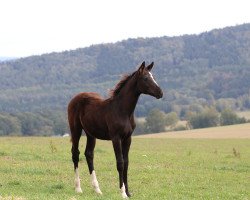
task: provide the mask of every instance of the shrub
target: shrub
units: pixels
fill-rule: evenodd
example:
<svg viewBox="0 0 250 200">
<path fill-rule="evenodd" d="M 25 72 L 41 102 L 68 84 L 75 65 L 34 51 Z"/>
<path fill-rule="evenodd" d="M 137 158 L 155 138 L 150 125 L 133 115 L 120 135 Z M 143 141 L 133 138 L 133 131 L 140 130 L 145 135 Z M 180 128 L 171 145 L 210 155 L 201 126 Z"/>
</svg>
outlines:
<svg viewBox="0 0 250 200">
<path fill-rule="evenodd" d="M 237 114 L 230 109 L 226 109 L 222 111 L 221 114 L 220 119 L 221 125 L 231 125 L 236 124 L 245 123 L 247 122 L 245 118 L 241 118 L 237 116 Z"/>
<path fill-rule="evenodd" d="M 17 118 L 12 116 L 8 114 L 0 114 L 0 136 L 3 135 L 20 135 L 21 133 L 21 127 L 20 123 Z"/>
<path fill-rule="evenodd" d="M 206 110 L 200 113 L 196 114 L 190 114 L 188 121 L 192 128 L 196 129 L 197 128 L 202 128 L 211 127 L 219 125 L 220 120 L 219 117 L 219 113 L 213 108 L 209 108 L 211 109 L 206 109 Z"/>
<path fill-rule="evenodd" d="M 180 131 L 187 130 L 187 127 L 183 125 L 178 125 L 172 130 L 175 131 Z"/>
<path fill-rule="evenodd" d="M 167 114 L 165 114 L 165 125 L 167 126 L 174 127 L 177 123 L 179 120 L 178 116 L 175 112 L 171 112 Z"/>
<path fill-rule="evenodd" d="M 144 134 L 147 133 L 145 122 L 136 120 L 136 127 L 134 133 L 136 135 Z"/>
<path fill-rule="evenodd" d="M 157 109 L 154 109 L 150 111 L 148 116 L 146 118 L 146 124 L 145 122 L 146 127 L 146 131 L 152 133 L 152 132 L 154 133 L 161 132 L 165 131 L 166 121 L 166 114 L 163 112 Z"/>
</svg>

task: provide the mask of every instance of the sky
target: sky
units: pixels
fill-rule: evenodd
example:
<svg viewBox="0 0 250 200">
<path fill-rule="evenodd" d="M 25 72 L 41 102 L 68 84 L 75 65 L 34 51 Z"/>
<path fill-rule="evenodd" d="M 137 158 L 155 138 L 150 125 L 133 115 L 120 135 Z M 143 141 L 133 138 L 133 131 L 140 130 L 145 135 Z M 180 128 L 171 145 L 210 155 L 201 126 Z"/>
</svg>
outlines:
<svg viewBox="0 0 250 200">
<path fill-rule="evenodd" d="M 130 38 L 147 37 L 176 36 L 187 34 L 197 34 L 217 28 L 222 28 L 228 26 L 232 26 L 250 22 L 250 0 L 104 0 L 0 0 L 0 57 L 23 57 L 53 52 L 58 52 L 85 47 L 95 44 L 115 42 Z"/>
</svg>

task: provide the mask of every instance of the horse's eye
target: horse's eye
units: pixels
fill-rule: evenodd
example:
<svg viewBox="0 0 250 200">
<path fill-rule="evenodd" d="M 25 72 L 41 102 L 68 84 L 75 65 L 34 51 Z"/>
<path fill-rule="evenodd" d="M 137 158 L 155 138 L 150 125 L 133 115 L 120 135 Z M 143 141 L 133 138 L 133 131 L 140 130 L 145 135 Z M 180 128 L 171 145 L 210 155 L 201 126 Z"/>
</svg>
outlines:
<svg viewBox="0 0 250 200">
<path fill-rule="evenodd" d="M 146 81 L 148 80 L 148 77 L 144 77 L 143 80 Z"/>
</svg>

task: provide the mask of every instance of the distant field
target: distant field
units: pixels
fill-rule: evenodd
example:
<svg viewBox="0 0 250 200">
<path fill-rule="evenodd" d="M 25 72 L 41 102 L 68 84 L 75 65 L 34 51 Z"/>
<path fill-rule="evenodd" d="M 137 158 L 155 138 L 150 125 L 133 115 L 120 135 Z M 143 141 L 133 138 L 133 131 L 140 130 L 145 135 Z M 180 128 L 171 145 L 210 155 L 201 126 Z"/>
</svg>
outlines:
<svg viewBox="0 0 250 200">
<path fill-rule="evenodd" d="M 250 199 L 250 139 L 195 139 L 147 138 L 133 138 L 130 154 L 130 166 L 129 175 L 130 189 L 134 196 L 130 199 L 141 200 L 154 199 L 158 200 L 165 199 L 205 199 L 209 200 L 218 199 L 232 200 L 239 199 L 246 200 Z M 90 178 L 87 171 L 87 166 L 83 155 L 86 138 L 82 137 L 80 145 L 81 156 L 80 170 L 83 192 L 81 195 L 74 192 L 73 183 L 74 175 L 70 152 L 71 145 L 68 138 L 13 138 L 9 137 L 0 139 L 0 195 L 0 199 L 32 199 L 45 200 L 49 199 L 68 200 L 85 199 L 90 200 L 99 199 L 121 199 L 118 187 L 118 178 L 116 170 L 114 153 L 110 142 L 104 141 L 98 141 L 95 152 L 95 159 L 96 171 L 103 194 L 102 196 L 96 195 L 90 186 Z"/>
<path fill-rule="evenodd" d="M 139 136 L 136 137 L 143 138 L 212 138 L 216 139 L 223 138 L 250 138 L 250 123 L 246 123 L 246 124 L 233 125 L 229 126 L 224 126 L 216 127 L 201 129 L 196 129 L 183 131 L 167 132 L 156 134 L 150 134 Z"/>
</svg>

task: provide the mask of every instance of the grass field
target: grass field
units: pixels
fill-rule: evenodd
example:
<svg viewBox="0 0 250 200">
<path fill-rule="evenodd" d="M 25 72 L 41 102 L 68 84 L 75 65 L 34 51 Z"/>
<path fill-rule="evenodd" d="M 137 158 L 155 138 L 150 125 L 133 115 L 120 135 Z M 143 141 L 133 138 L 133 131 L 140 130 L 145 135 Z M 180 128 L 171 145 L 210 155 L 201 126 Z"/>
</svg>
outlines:
<svg viewBox="0 0 250 200">
<path fill-rule="evenodd" d="M 130 189 L 133 195 L 132 199 L 144 200 L 155 199 L 205 199 L 209 200 L 216 199 L 240 199 L 245 200 L 250 199 L 250 139 L 185 139 L 151 138 L 133 138 L 130 154 L 129 180 L 130 184 Z M 90 178 L 88 174 L 87 166 L 83 155 L 86 139 L 82 136 L 81 143 L 81 162 L 79 168 L 80 169 L 83 193 L 78 195 L 74 191 L 74 175 L 70 152 L 71 145 L 68 138 L 0 138 L 0 195 L 0 199 L 98 199 L 121 199 L 120 193 L 118 187 L 118 178 L 113 150 L 110 142 L 104 141 L 98 141 L 95 151 L 95 166 L 97 175 L 103 195 L 99 196 L 95 194 L 90 185 Z"/>
</svg>

